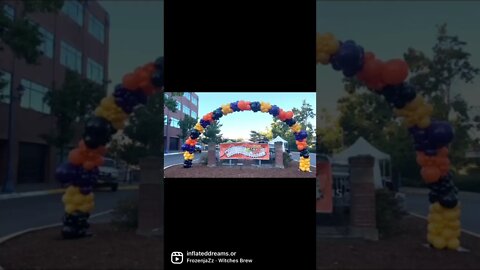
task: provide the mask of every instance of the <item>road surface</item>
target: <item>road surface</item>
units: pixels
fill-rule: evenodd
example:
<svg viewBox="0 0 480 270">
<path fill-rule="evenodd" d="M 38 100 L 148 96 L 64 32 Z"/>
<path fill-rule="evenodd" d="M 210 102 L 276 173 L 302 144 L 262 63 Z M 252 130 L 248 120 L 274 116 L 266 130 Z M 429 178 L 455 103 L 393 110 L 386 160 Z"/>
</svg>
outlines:
<svg viewBox="0 0 480 270">
<path fill-rule="evenodd" d="M 314 166 L 316 166 L 316 154 L 314 153 L 310 153 L 310 164 Z M 300 153 L 298 152 L 291 152 L 291 156 L 293 160 L 298 161 L 299 161 L 300 155 Z"/>
<path fill-rule="evenodd" d="M 480 235 L 480 193 L 460 192 L 459 195 L 459 199 L 461 203 L 461 220 L 462 228 Z M 428 194 L 419 194 L 416 192 L 414 193 L 406 191 L 406 207 L 408 211 L 424 216 L 428 216 L 429 207 Z"/>
<path fill-rule="evenodd" d="M 64 194 L 55 194 L 51 195 L 46 195 L 20 198 L 0 200 L 0 238 L 10 234 L 34 227 L 45 226 L 61 222 L 64 212 L 61 198 Z M 95 208 L 92 214 L 103 212 L 111 209 L 115 207 L 118 200 L 133 197 L 138 194 L 138 190 L 120 190 L 116 192 L 106 191 L 95 191 Z M 105 216 L 101 217 L 95 218 L 92 221 L 100 219 L 104 220 Z"/>
<path fill-rule="evenodd" d="M 179 153 L 177 153 L 164 155 L 164 167 L 171 165 L 178 164 L 183 164 L 184 160 L 183 156 L 183 152 Z M 194 161 L 192 162 L 197 163 L 200 161 L 202 155 L 204 155 L 208 152 L 207 151 L 203 151 L 202 154 L 196 153 L 195 154 Z"/>
</svg>

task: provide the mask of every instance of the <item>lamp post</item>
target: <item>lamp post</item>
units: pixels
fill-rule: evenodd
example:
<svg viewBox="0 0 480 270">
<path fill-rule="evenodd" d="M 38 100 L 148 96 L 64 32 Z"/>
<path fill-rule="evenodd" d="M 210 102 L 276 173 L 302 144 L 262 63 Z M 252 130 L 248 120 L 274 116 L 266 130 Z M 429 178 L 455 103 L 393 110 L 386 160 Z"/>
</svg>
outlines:
<svg viewBox="0 0 480 270">
<path fill-rule="evenodd" d="M 7 156 L 7 172 L 4 184 L 2 188 L 2 192 L 7 193 L 14 193 L 13 165 L 13 151 L 12 146 L 14 142 L 13 141 L 15 138 L 15 131 L 14 124 L 16 120 L 16 111 L 14 107 L 16 102 L 21 100 L 25 90 L 21 84 L 17 86 L 16 91 L 14 91 L 13 86 L 10 90 L 9 115 L 8 121 Z"/>
<path fill-rule="evenodd" d="M 165 153 L 168 153 L 169 149 L 169 133 L 168 135 L 169 127 L 171 122 L 171 118 L 167 116 L 167 121 L 166 130 L 165 135 L 166 133 L 166 138 Z"/>
</svg>

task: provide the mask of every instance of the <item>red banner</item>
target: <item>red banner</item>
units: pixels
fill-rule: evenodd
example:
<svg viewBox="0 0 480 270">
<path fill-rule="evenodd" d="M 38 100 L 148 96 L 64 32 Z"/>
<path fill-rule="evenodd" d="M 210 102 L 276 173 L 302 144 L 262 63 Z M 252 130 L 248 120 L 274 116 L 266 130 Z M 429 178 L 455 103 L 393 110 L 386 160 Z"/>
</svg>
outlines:
<svg viewBox="0 0 480 270">
<path fill-rule="evenodd" d="M 269 146 L 268 143 L 248 143 L 226 143 L 220 144 L 220 159 L 236 159 L 257 160 L 269 160 L 270 158 Z"/>
<path fill-rule="evenodd" d="M 318 213 L 332 213 L 333 209 L 333 204 L 332 175 L 331 164 L 328 162 L 321 162 L 323 161 L 317 163 L 317 198 L 316 209 Z"/>
</svg>

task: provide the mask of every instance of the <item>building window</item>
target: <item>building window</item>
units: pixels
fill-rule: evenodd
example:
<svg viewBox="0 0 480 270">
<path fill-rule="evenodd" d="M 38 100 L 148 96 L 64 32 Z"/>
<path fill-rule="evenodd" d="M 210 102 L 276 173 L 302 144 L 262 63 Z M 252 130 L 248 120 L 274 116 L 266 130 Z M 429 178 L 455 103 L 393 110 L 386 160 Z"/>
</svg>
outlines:
<svg viewBox="0 0 480 270">
<path fill-rule="evenodd" d="M 76 71 L 81 74 L 82 66 L 82 53 L 66 43 L 66 42 L 62 41 L 61 44 L 61 64 L 72 70 Z"/>
<path fill-rule="evenodd" d="M 102 65 L 89 58 L 88 57 L 87 64 L 87 78 L 91 80 L 100 84 L 103 84 L 104 78 L 104 70 Z"/>
<path fill-rule="evenodd" d="M 78 1 L 73 0 L 75 1 L 68 0 L 70 1 L 64 1 L 64 4 L 62 8 L 62 11 L 66 14 L 79 25 L 83 27 L 83 19 L 84 9 L 82 4 Z"/>
<path fill-rule="evenodd" d="M 189 101 L 191 97 L 191 96 L 189 92 L 184 92 L 184 97 L 186 97 Z"/>
<path fill-rule="evenodd" d="M 104 24 L 93 16 L 92 14 L 89 14 L 89 25 L 88 29 L 89 33 L 93 36 L 103 44 L 104 42 Z"/>
<path fill-rule="evenodd" d="M 176 106 L 177 110 L 181 110 L 182 105 L 180 101 L 176 101 Z"/>
<path fill-rule="evenodd" d="M 11 73 L 10 73 L 4 71 L 0 71 L 0 86 L 4 86 L 0 89 L 0 102 L 10 103 L 10 91 L 12 86 L 11 83 L 11 77 L 12 79 Z"/>
<path fill-rule="evenodd" d="M 198 101 L 197 98 L 196 98 L 192 96 L 191 99 L 192 103 L 196 106 L 198 105 Z"/>
<path fill-rule="evenodd" d="M 15 16 L 15 10 L 13 6 L 6 4 L 4 4 L 3 7 L 3 12 L 4 16 L 8 18 L 12 21 L 14 20 Z"/>
<path fill-rule="evenodd" d="M 184 114 L 189 115 L 190 115 L 190 109 L 188 107 L 184 106 L 183 105 L 183 110 Z"/>
<path fill-rule="evenodd" d="M 191 117 L 195 119 L 197 119 L 197 113 L 196 112 L 192 110 L 191 113 Z"/>
<path fill-rule="evenodd" d="M 43 54 L 44 55 L 50 58 L 53 58 L 54 44 L 54 38 L 53 34 L 44 28 L 39 26 L 39 32 L 41 33 L 42 37 L 42 44 L 40 44 L 38 48 Z"/>
<path fill-rule="evenodd" d="M 167 99 L 169 98 L 169 95 L 166 93 L 164 93 L 164 98 Z"/>
<path fill-rule="evenodd" d="M 175 118 L 172 117 L 171 120 L 170 126 L 176 128 L 180 128 L 179 125 L 179 120 Z"/>
<path fill-rule="evenodd" d="M 165 127 L 168 123 L 167 124 L 168 118 L 167 116 L 164 116 L 164 123 Z"/>
<path fill-rule="evenodd" d="M 21 79 L 21 85 L 24 87 L 25 91 L 22 97 L 21 102 L 21 106 L 24 108 L 29 108 L 43 113 L 50 114 L 50 107 L 43 101 L 44 97 L 49 90 L 48 88 L 35 83 L 25 79 Z"/>
</svg>

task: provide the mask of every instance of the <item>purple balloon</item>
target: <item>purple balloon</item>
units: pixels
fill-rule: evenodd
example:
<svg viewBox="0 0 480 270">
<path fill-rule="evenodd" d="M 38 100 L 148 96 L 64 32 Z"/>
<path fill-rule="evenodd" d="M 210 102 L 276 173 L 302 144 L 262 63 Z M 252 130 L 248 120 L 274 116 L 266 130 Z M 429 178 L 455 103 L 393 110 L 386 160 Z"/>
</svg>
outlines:
<svg viewBox="0 0 480 270">
<path fill-rule="evenodd" d="M 449 144 L 453 139 L 454 135 L 454 131 L 450 123 L 443 121 L 433 121 L 428 129 L 428 138 L 429 142 L 430 142 L 438 148 L 444 147 L 445 146 Z"/>
<path fill-rule="evenodd" d="M 300 141 L 306 138 L 307 138 L 308 135 L 306 131 L 305 130 L 301 130 L 301 131 L 295 134 L 295 139 L 298 141 Z"/>
<path fill-rule="evenodd" d="M 92 187 L 90 186 L 85 186 L 87 187 L 82 187 L 81 186 L 80 191 L 83 195 L 87 195 L 91 193 L 92 191 Z"/>
<path fill-rule="evenodd" d="M 66 162 L 57 167 L 55 175 L 56 179 L 62 183 L 71 183 L 78 182 L 81 177 L 83 168 L 73 165 L 67 162 Z"/>
</svg>

